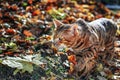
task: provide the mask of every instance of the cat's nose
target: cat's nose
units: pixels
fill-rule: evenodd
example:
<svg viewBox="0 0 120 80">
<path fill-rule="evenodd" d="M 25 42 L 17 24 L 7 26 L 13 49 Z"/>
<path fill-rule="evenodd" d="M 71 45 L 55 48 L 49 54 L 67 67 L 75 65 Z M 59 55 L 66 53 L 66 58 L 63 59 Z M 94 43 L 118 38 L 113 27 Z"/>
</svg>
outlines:
<svg viewBox="0 0 120 80">
<path fill-rule="evenodd" d="M 59 46 L 59 44 L 57 42 L 53 42 L 53 44 L 57 49 Z"/>
<path fill-rule="evenodd" d="M 57 46 L 59 42 L 59 39 L 55 39 L 53 43 L 53 44 Z"/>
<path fill-rule="evenodd" d="M 56 43 L 54 42 L 52 42 L 55 47 Z"/>
</svg>

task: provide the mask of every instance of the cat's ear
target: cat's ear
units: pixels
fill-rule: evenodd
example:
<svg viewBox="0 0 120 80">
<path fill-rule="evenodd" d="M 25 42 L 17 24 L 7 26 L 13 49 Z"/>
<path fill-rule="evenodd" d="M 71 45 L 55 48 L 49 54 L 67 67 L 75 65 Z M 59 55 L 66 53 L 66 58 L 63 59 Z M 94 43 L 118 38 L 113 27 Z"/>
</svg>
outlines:
<svg viewBox="0 0 120 80">
<path fill-rule="evenodd" d="M 61 26 L 62 25 L 64 24 L 60 21 L 56 19 L 54 19 L 53 22 L 56 29 L 59 29 Z"/>
<path fill-rule="evenodd" d="M 76 24 L 77 23 L 81 25 L 86 25 L 87 23 L 84 19 L 80 18 L 76 20 Z"/>
<path fill-rule="evenodd" d="M 76 23 L 80 26 L 85 30 L 87 30 L 89 27 L 88 23 L 84 20 L 84 19 L 80 18 L 76 20 Z"/>
</svg>

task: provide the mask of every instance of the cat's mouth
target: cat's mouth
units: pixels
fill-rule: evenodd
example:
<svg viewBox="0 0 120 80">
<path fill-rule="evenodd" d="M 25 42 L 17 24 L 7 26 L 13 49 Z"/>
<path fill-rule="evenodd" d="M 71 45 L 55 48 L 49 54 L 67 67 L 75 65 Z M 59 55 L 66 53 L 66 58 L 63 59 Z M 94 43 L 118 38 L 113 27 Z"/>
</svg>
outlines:
<svg viewBox="0 0 120 80">
<path fill-rule="evenodd" d="M 53 42 L 54 45 L 57 50 L 62 50 L 63 48 L 67 48 L 67 46 L 63 43 L 61 43 L 61 42 L 57 40 Z"/>
<path fill-rule="evenodd" d="M 59 44 L 61 45 L 55 45 L 55 48 L 59 51 L 63 50 L 63 49 L 67 48 L 67 46 L 63 44 Z"/>
</svg>

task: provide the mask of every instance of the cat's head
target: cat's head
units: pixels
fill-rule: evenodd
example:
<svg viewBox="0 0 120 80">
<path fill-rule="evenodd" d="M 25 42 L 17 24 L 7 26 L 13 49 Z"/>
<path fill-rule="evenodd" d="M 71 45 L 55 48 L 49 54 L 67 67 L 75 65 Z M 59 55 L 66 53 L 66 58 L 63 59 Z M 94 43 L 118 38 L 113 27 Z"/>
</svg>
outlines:
<svg viewBox="0 0 120 80">
<path fill-rule="evenodd" d="M 58 47 L 62 44 L 66 45 L 67 47 L 71 47 L 75 42 L 77 39 L 78 37 L 79 39 L 82 35 L 82 33 L 84 33 L 88 28 L 87 24 L 83 19 L 79 19 L 77 20 L 76 21 L 76 22 L 72 24 L 65 24 L 58 20 L 53 20 L 53 22 L 55 26 L 54 41 L 56 46 L 58 46 Z"/>
</svg>

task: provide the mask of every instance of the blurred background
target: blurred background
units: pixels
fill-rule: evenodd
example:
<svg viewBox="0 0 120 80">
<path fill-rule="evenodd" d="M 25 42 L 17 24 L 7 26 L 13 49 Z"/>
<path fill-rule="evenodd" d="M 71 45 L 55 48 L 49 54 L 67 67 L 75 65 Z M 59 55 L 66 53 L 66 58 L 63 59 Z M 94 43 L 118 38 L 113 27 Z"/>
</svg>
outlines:
<svg viewBox="0 0 120 80">
<path fill-rule="evenodd" d="M 120 0 L 96 0 L 99 1 L 107 6 L 108 8 L 113 9 L 120 9 Z"/>
<path fill-rule="evenodd" d="M 67 75 L 70 73 L 74 70 L 74 65 L 70 65 L 75 61 L 75 57 L 66 55 L 67 51 L 63 50 L 62 49 L 62 53 L 56 54 L 57 52 L 55 48 L 51 47 L 51 43 L 47 44 L 52 38 L 53 31 L 54 27 L 52 23 L 53 19 L 57 19 L 67 24 L 74 23 L 76 19 L 81 18 L 89 22 L 103 17 L 113 19 L 120 27 L 120 0 L 0 0 L 0 58 L 0 80 L 75 80 L 75 79 L 74 75 Z M 100 66 L 97 67 L 101 69 L 102 70 L 93 72 L 90 76 L 90 80 L 114 80 L 116 79 L 112 79 L 114 75 L 120 77 L 120 68 L 112 67 L 113 68 L 108 68 L 108 66 L 105 66 L 100 63 Z M 26 58 L 24 58 L 28 60 L 17 61 L 18 59 L 16 58 L 20 56 L 22 60 L 23 58 L 24 57 L 19 55 L 33 55 L 30 60 L 36 59 L 40 60 L 45 64 L 41 64 L 40 67 L 39 67 L 31 62 Z M 12 60 L 6 58 L 6 56 L 11 56 L 16 59 L 17 59 L 16 61 L 12 61 Z M 38 54 L 40 53 L 42 55 L 38 58 L 34 58 L 34 54 Z M 23 65 L 23 69 L 19 68 L 18 64 Z M 6 64 L 1 63 L 3 60 L 7 60 Z M 118 34 L 120 34 L 120 31 L 118 31 Z M 120 58 L 120 52 L 119 54 L 118 58 L 119 56 Z M 33 73 L 28 73 L 31 71 Z M 118 36 L 119 38 L 120 40 L 120 36 Z M 13 75 L 13 71 L 15 75 Z M 84 80 L 86 79 L 81 79 Z"/>
</svg>

